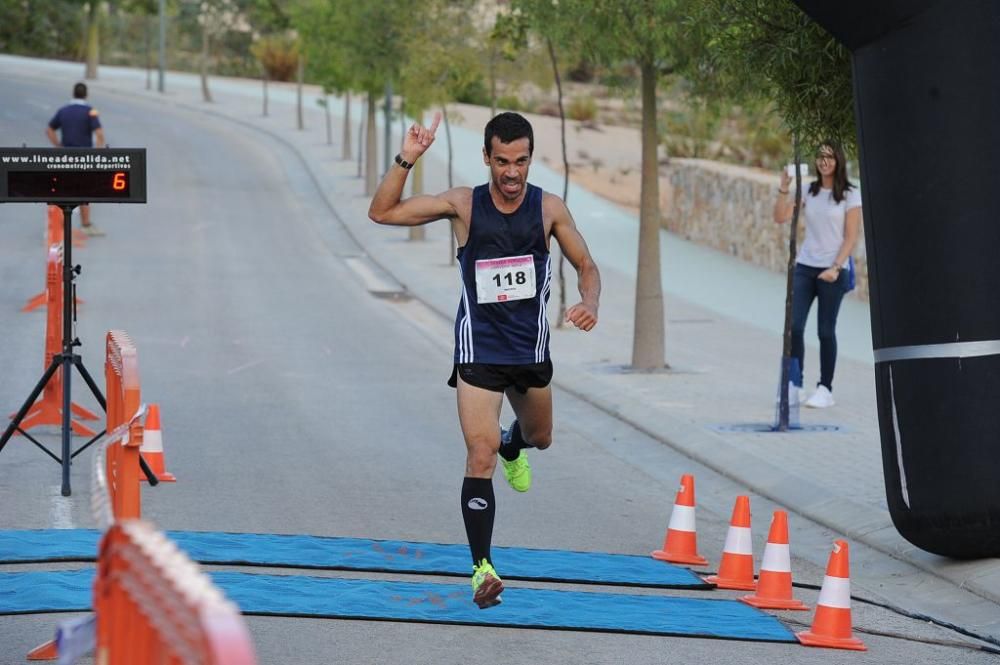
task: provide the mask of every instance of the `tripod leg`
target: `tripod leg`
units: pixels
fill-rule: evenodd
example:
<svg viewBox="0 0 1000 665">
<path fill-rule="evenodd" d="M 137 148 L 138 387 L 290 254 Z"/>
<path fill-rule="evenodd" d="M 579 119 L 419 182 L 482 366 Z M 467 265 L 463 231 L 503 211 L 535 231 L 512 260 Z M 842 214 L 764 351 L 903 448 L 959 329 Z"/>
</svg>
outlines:
<svg viewBox="0 0 1000 665">
<path fill-rule="evenodd" d="M 70 446 L 72 421 L 71 398 L 71 368 L 72 358 L 64 354 L 63 361 L 63 377 L 62 436 L 62 483 L 61 492 L 63 496 L 71 496 L 70 477 L 71 453 Z"/>
<path fill-rule="evenodd" d="M 105 399 L 96 383 L 83 364 L 81 356 L 76 355 L 74 358 L 74 364 L 76 366 L 95 397 L 98 401 L 102 409 L 106 410 L 107 408 Z"/>
<path fill-rule="evenodd" d="M 7 442 L 18 428 L 30 409 L 31 409 L 38 397 L 61 363 L 61 356 L 57 354 L 52 360 L 42 377 L 36 385 L 27 399 L 15 416 L 8 427 L 0 438 L 0 451 L 2 451 Z"/>
</svg>

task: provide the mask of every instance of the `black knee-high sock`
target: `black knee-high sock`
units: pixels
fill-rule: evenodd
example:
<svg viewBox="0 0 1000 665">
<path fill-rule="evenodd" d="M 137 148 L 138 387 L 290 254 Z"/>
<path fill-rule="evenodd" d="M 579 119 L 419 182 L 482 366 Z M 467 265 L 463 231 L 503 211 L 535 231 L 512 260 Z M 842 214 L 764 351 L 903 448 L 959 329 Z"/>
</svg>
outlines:
<svg viewBox="0 0 1000 665">
<path fill-rule="evenodd" d="M 510 461 L 516 460 L 522 449 L 533 447 L 531 443 L 527 442 L 523 437 L 518 421 L 514 420 L 508 433 L 508 440 L 501 442 L 499 453 L 505 460 Z"/>
<path fill-rule="evenodd" d="M 490 548 L 495 514 L 495 500 L 492 479 L 465 477 L 462 488 L 462 512 L 469 544 L 474 564 L 478 565 L 483 559 L 491 562 Z"/>
</svg>

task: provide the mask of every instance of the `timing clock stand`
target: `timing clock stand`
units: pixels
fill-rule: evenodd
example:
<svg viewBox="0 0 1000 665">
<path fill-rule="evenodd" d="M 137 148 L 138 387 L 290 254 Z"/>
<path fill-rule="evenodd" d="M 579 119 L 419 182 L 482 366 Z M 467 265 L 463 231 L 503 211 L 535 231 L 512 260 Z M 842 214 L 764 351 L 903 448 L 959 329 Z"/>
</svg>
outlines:
<svg viewBox="0 0 1000 665">
<path fill-rule="evenodd" d="M 107 409 L 105 398 L 75 348 L 82 345 L 73 330 L 76 321 L 74 281 L 82 269 L 72 261 L 72 210 L 80 205 L 93 202 L 146 203 L 145 149 L 75 148 L 0 148 L 0 203 L 43 203 L 59 207 L 63 213 L 62 330 L 61 352 L 54 355 L 49 365 L 0 438 L 0 452 L 17 431 L 62 466 L 62 496 L 71 495 L 70 471 L 71 461 L 104 435 L 105 431 L 99 433 L 75 451 L 71 451 L 72 420 L 71 381 L 72 368 L 76 368 L 102 408 Z M 61 368 L 62 382 L 61 456 L 58 456 L 21 428 L 21 424 L 44 389 Z M 145 461 L 140 459 L 144 474 L 155 484 L 156 480 Z"/>
</svg>

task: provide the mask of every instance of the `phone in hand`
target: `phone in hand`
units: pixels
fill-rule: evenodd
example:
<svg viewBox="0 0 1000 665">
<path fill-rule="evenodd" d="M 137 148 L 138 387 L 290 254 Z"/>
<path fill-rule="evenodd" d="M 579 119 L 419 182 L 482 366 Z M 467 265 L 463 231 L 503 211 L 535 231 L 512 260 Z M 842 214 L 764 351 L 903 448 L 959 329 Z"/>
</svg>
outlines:
<svg viewBox="0 0 1000 665">
<path fill-rule="evenodd" d="M 790 178 L 794 181 L 796 174 L 796 165 L 793 163 L 788 163 L 785 168 L 787 173 Z M 799 164 L 800 171 L 802 179 L 805 180 L 808 175 L 808 170 L 807 165 L 803 163 L 804 164 Z"/>
</svg>

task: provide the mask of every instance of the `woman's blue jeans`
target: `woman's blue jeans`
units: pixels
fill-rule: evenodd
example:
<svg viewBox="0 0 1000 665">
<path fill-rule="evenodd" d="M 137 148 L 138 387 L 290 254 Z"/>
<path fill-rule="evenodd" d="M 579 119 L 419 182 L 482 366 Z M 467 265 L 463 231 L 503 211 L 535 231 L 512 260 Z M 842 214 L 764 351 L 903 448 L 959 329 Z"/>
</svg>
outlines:
<svg viewBox="0 0 1000 665">
<path fill-rule="evenodd" d="M 846 292 L 848 280 L 847 271 L 840 271 L 837 281 L 830 283 L 817 278 L 826 268 L 816 268 L 796 263 L 793 276 L 791 350 L 791 356 L 798 359 L 800 369 L 804 371 L 804 332 L 809 312 L 814 300 L 818 300 L 818 334 L 820 349 L 820 383 L 832 391 L 832 385 L 837 355 L 836 322 L 842 300 Z"/>
</svg>

